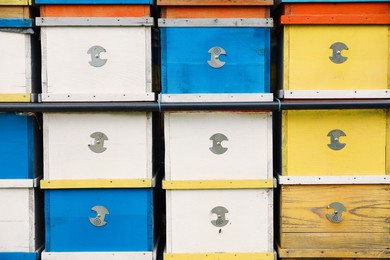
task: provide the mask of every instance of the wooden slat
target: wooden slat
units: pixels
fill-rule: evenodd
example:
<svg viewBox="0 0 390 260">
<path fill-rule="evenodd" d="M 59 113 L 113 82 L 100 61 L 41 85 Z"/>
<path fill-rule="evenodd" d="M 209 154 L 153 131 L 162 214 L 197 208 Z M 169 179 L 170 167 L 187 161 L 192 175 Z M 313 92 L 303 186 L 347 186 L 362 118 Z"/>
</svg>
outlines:
<svg viewBox="0 0 390 260">
<path fill-rule="evenodd" d="M 282 248 L 305 249 L 310 249 L 314 250 L 325 249 L 327 250 L 332 249 L 353 251 L 354 250 L 379 249 L 385 251 L 390 244 L 390 234 L 380 233 L 282 233 L 280 242 Z M 353 257 L 353 254 L 349 255 Z"/>
<path fill-rule="evenodd" d="M 44 5 L 40 7 L 41 16 L 46 17 L 147 17 L 151 16 L 150 5 Z"/>
<path fill-rule="evenodd" d="M 337 235 L 337 233 L 382 233 L 382 236 L 389 237 L 390 231 L 390 185 L 385 184 L 381 185 L 296 185 L 283 185 L 281 188 L 281 233 L 331 233 Z M 334 202 L 341 202 L 347 210 L 341 214 L 343 221 L 339 223 L 335 223 L 331 222 L 327 219 L 326 214 L 331 214 L 335 211 L 327 206 Z M 308 240 L 303 246 L 308 247 L 312 240 Z"/>
<path fill-rule="evenodd" d="M 32 3 L 32 1 L 30 0 L 0 0 L 0 5 L 31 5 Z"/>
<path fill-rule="evenodd" d="M 354 259 L 364 260 L 362 259 L 367 258 L 389 259 L 390 255 L 389 250 L 376 250 L 371 248 L 358 250 L 338 249 L 287 249 L 278 247 L 278 256 L 282 259 L 286 257 L 286 259 L 292 260 L 292 258 L 297 258 L 302 259 L 302 257 L 307 258 L 325 258 L 329 257 L 335 260 L 337 259 L 341 260 Z"/>
<path fill-rule="evenodd" d="M 308 3 L 302 3 L 298 4 L 285 4 L 283 8 L 283 14 L 281 17 L 281 24 L 390 24 L 390 16 L 389 14 L 390 4 L 386 3 Z"/>
<path fill-rule="evenodd" d="M 31 18 L 30 7 L 24 6 L 0 6 L 0 17 L 5 18 Z"/>
<path fill-rule="evenodd" d="M 163 7 L 161 10 L 161 17 L 164 18 L 270 18 L 270 7 L 248 7 L 244 6 L 230 7 L 222 7 L 212 6 L 208 7 L 200 6 L 188 7 L 176 6 L 171 7 Z"/>
<path fill-rule="evenodd" d="M 256 5 L 271 5 L 273 4 L 273 0 L 157 0 L 157 5 L 166 6 L 191 6 L 191 5 L 195 6 L 199 5 L 210 6 L 220 5 L 235 6 Z"/>
<path fill-rule="evenodd" d="M 385 15 L 389 16 L 389 12 L 390 4 L 388 3 L 303 3 L 295 4 L 285 3 L 283 6 L 283 15 L 330 15 L 334 14 L 345 15 L 349 15 L 353 14 L 358 15 L 364 14 L 369 15 Z"/>
</svg>

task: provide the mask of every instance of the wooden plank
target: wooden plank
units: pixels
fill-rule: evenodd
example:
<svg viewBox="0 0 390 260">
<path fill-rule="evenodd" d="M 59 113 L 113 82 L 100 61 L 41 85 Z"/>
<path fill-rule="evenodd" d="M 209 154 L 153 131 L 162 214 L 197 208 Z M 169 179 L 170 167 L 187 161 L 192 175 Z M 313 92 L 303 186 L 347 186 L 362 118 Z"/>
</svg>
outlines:
<svg viewBox="0 0 390 260">
<path fill-rule="evenodd" d="M 222 259 L 227 260 L 233 260 L 237 259 L 244 260 L 274 260 L 275 256 L 274 253 L 242 253 L 239 252 L 235 253 L 203 253 L 205 254 L 197 253 L 193 253 L 169 254 L 165 253 L 164 255 L 164 259 L 166 260 L 170 259 L 187 260 L 218 260 Z"/>
<path fill-rule="evenodd" d="M 314 250 L 325 249 L 334 249 L 351 251 L 357 250 L 376 249 L 386 251 L 390 243 L 390 234 L 378 233 L 282 233 L 280 242 L 283 248 L 292 249 L 310 249 Z"/>
<path fill-rule="evenodd" d="M 388 250 L 363 249 L 356 250 L 340 249 L 285 249 L 278 246 L 278 256 L 282 259 L 287 259 L 292 260 L 296 258 L 302 259 L 302 257 L 309 258 L 313 258 L 317 259 L 321 257 L 328 257 L 334 260 L 342 260 L 355 259 L 362 260 L 366 258 L 370 259 L 374 258 L 383 259 L 387 259 L 390 255 Z"/>
<path fill-rule="evenodd" d="M 79 179 L 81 180 L 41 180 L 40 185 L 40 189 L 70 189 L 75 188 L 73 189 L 86 188 L 145 188 L 152 187 L 152 179 L 107 179 L 85 180 Z"/>
<path fill-rule="evenodd" d="M 163 181 L 163 189 L 176 190 L 185 189 L 183 190 L 204 189 L 252 189 L 269 188 L 273 188 L 274 184 L 272 179 L 268 180 L 214 180 L 194 181 L 190 180 L 186 181 Z"/>
<path fill-rule="evenodd" d="M 0 17 L 5 18 L 31 18 L 32 16 L 30 11 L 30 7 L 24 6 L 0 6 Z"/>
<path fill-rule="evenodd" d="M 31 5 L 32 3 L 32 1 L 30 0 L 0 0 L 0 5 Z"/>
<path fill-rule="evenodd" d="M 150 5 L 44 5 L 40 7 L 41 16 L 46 17 L 147 17 L 151 16 Z"/>
<path fill-rule="evenodd" d="M 271 5 L 273 4 L 273 0 L 157 0 L 157 5 L 164 6 L 188 6 L 195 5 L 193 6 L 200 5 L 210 6 L 221 5 L 236 6 L 257 5 Z"/>
<path fill-rule="evenodd" d="M 301 3 L 299 4 L 286 4 L 283 8 L 283 14 L 281 17 L 281 23 L 284 24 L 390 24 L 390 17 L 389 12 L 390 4 L 386 3 L 329 3 Z"/>
<path fill-rule="evenodd" d="M 389 16 L 389 12 L 390 4 L 388 3 L 303 3 L 295 4 L 287 3 L 283 5 L 282 14 L 287 15 L 330 15 L 334 14 L 345 15 L 360 15 L 364 14 L 369 15 L 385 15 Z"/>
<path fill-rule="evenodd" d="M 182 6 L 171 6 L 167 7 L 162 7 L 161 12 L 161 17 L 164 18 L 238 18 L 270 18 L 270 7 L 252 7 L 243 6 L 231 7 L 221 6 L 223 7 L 211 6 L 206 7 L 204 6 L 184 7 Z"/>
<path fill-rule="evenodd" d="M 282 185 L 281 190 L 281 214 L 280 219 L 281 233 L 310 233 L 316 236 L 325 233 L 337 235 L 337 233 L 354 233 L 365 234 L 375 233 L 388 241 L 390 232 L 390 225 L 389 221 L 390 215 L 390 185 L 384 184 L 382 185 L 299 185 L 295 186 L 291 185 Z M 347 210 L 341 213 L 341 218 L 344 220 L 339 223 L 334 223 L 328 220 L 326 215 L 334 212 L 333 208 L 328 206 L 334 202 L 341 202 Z M 307 248 L 317 248 L 310 245 L 312 240 L 308 240 L 308 242 L 301 245 Z M 282 244 L 283 248 L 292 247 Z M 361 243 L 376 243 L 368 241 Z M 350 243 L 347 238 L 345 243 Z"/>
</svg>

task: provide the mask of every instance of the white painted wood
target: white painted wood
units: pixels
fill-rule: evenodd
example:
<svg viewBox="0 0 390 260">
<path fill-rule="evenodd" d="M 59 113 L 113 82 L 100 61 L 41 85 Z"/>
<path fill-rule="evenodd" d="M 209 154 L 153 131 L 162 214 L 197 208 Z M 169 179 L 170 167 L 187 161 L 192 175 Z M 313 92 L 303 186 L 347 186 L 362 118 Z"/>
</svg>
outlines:
<svg viewBox="0 0 390 260">
<path fill-rule="evenodd" d="M 171 190 L 167 191 L 167 240 L 166 249 L 167 253 L 202 253 L 213 252 L 233 253 L 273 252 L 273 189 L 246 189 L 244 190 Z M 213 225 L 210 221 L 216 219 L 216 215 L 211 213 L 212 209 L 218 206 L 222 206 L 230 212 L 226 215 L 229 222 L 226 226 L 220 228 Z"/>
<path fill-rule="evenodd" d="M 117 94 L 93 94 L 83 93 L 71 94 L 64 93 L 56 94 L 58 93 L 44 94 L 39 94 L 40 101 L 45 102 L 81 102 L 86 101 L 84 102 L 91 101 L 155 101 L 155 94 L 151 92 L 147 93 L 141 93 L 139 94 L 135 93 L 127 94 L 129 93 Z"/>
<path fill-rule="evenodd" d="M 0 206 L 1 210 L 0 219 L 0 251 L 5 252 L 33 252 L 37 250 L 36 241 L 38 238 L 36 236 L 36 230 L 39 226 L 35 219 L 35 191 L 31 188 L 0 188 Z"/>
<path fill-rule="evenodd" d="M 72 17 L 36 17 L 36 25 L 39 26 L 67 26 L 65 27 L 72 26 L 124 26 L 128 27 L 133 26 L 154 26 L 154 21 L 152 17 L 133 18 L 115 17 L 82 17 L 78 18 Z"/>
<path fill-rule="evenodd" d="M 273 101 L 273 93 L 266 93 L 264 94 L 161 94 L 161 102 L 258 102 Z"/>
<path fill-rule="evenodd" d="M 0 39 L 1 37 L 0 46 L 1 53 L 0 66 L 0 93 L 12 94 L 15 93 L 31 93 L 31 55 L 30 34 L 11 32 L 6 32 L 0 31 Z"/>
<path fill-rule="evenodd" d="M 315 185 L 334 184 L 390 184 L 390 176 L 379 175 L 377 176 L 373 175 L 365 176 L 284 176 L 278 175 L 278 183 L 285 185 L 304 185 L 311 184 Z"/>
<path fill-rule="evenodd" d="M 322 99 L 326 98 L 339 99 L 360 99 L 365 98 L 363 99 L 370 98 L 390 98 L 390 90 L 312 90 L 314 91 L 306 90 L 280 90 L 278 95 L 280 98 L 293 99 Z"/>
<path fill-rule="evenodd" d="M 44 180 L 89 179 L 125 179 L 152 178 L 152 130 L 151 113 L 140 112 L 138 113 L 129 113 L 118 112 L 114 113 L 44 113 L 43 120 L 44 162 Z M 108 140 L 104 141 L 104 146 L 106 150 L 100 153 L 96 153 L 91 150 L 89 146 L 94 144 L 95 139 L 89 135 L 99 131 L 107 136 Z"/>
<path fill-rule="evenodd" d="M 273 27 L 273 19 L 271 18 L 211 18 L 197 18 L 185 19 L 160 18 L 158 21 L 158 26 L 161 27 L 216 27 L 214 26 L 221 27 Z"/>
<path fill-rule="evenodd" d="M 42 94 L 65 94 L 70 95 L 81 94 L 86 95 L 82 98 L 92 97 L 89 101 L 105 101 L 116 96 L 121 96 L 120 101 L 124 99 L 124 95 L 128 96 L 127 100 L 131 101 L 132 94 L 141 95 L 150 94 L 152 90 L 151 61 L 151 27 L 41 27 L 42 55 Z M 86 53 L 93 46 L 100 46 L 106 50 L 100 53 L 100 59 L 107 59 L 106 63 L 100 67 L 90 66 L 91 54 Z M 64 101 L 62 97 L 57 101 Z M 56 101 L 52 97 L 50 101 Z M 108 98 L 103 97 L 106 93 Z M 71 100 L 72 95 L 67 101 Z"/>
<path fill-rule="evenodd" d="M 166 180 L 241 180 L 264 179 L 272 178 L 272 114 L 268 112 L 217 112 L 165 112 L 165 148 Z M 209 139 L 216 133 L 224 134 L 228 139 L 220 144 L 229 150 L 222 154 L 215 154 L 209 148 L 213 146 L 213 141 Z"/>
<path fill-rule="evenodd" d="M 0 179 L 0 188 L 29 188 L 36 187 L 37 183 L 35 180 L 36 179 Z"/>
<path fill-rule="evenodd" d="M 42 251 L 42 260 L 107 260 L 111 259 L 118 260 L 150 260 L 154 259 L 151 252 L 50 252 Z"/>
</svg>

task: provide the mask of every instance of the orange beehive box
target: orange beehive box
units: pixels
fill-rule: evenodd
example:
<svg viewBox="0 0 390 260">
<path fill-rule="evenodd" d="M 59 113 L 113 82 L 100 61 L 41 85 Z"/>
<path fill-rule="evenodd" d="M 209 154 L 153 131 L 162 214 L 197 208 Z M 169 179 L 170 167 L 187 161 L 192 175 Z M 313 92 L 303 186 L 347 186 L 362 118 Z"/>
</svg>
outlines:
<svg viewBox="0 0 390 260">
<path fill-rule="evenodd" d="M 40 8 L 41 16 L 44 17 L 147 17 L 151 16 L 150 5 L 41 5 Z"/>
<path fill-rule="evenodd" d="M 374 3 L 369 3 L 285 3 L 282 8 L 281 24 L 390 24 L 390 3 Z"/>
<path fill-rule="evenodd" d="M 160 8 L 162 18 L 270 18 L 270 7 L 273 3 L 273 0 L 237 0 L 233 1 L 225 0 L 185 0 L 187 1 L 179 0 L 157 0 L 157 4 Z"/>
</svg>

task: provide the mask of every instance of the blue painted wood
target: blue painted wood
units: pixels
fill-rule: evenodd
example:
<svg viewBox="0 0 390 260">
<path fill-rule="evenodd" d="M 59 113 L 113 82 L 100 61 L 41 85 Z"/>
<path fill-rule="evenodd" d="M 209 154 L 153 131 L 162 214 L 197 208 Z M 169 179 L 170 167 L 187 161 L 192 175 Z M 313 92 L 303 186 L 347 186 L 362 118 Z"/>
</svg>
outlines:
<svg viewBox="0 0 390 260">
<path fill-rule="evenodd" d="M 154 2 L 151 0 L 35 0 L 35 4 L 89 4 L 137 4 L 151 4 Z"/>
<path fill-rule="evenodd" d="M 0 260 L 37 260 L 38 258 L 38 254 L 34 252 L 0 252 Z"/>
<path fill-rule="evenodd" d="M 21 179 L 34 178 L 34 124 L 34 120 L 31 116 L 19 115 L 12 113 L 0 113 L 0 135 L 2 138 L 0 148 L 0 179 Z"/>
<path fill-rule="evenodd" d="M 32 27 L 32 19 L 13 18 L 0 18 L 0 27 L 3 28 L 27 28 Z"/>
<path fill-rule="evenodd" d="M 153 218 L 152 189 L 69 189 L 65 190 L 45 190 L 46 252 L 52 252 L 56 251 L 60 252 L 113 251 L 153 251 Z M 103 206 L 110 212 L 104 219 L 107 223 L 103 226 L 98 227 L 91 224 L 89 218 L 95 218 L 97 213 L 91 210 L 95 206 Z"/>
<path fill-rule="evenodd" d="M 161 28 L 161 40 L 162 62 L 161 68 L 162 82 L 162 93 L 169 94 L 219 93 L 270 93 L 270 28 L 182 28 L 168 27 L 166 28 Z M 226 55 L 219 55 L 220 61 L 226 62 L 221 68 L 214 68 L 209 65 L 207 61 L 211 59 L 211 54 L 207 52 L 213 47 L 221 47 L 226 51 Z"/>
</svg>

